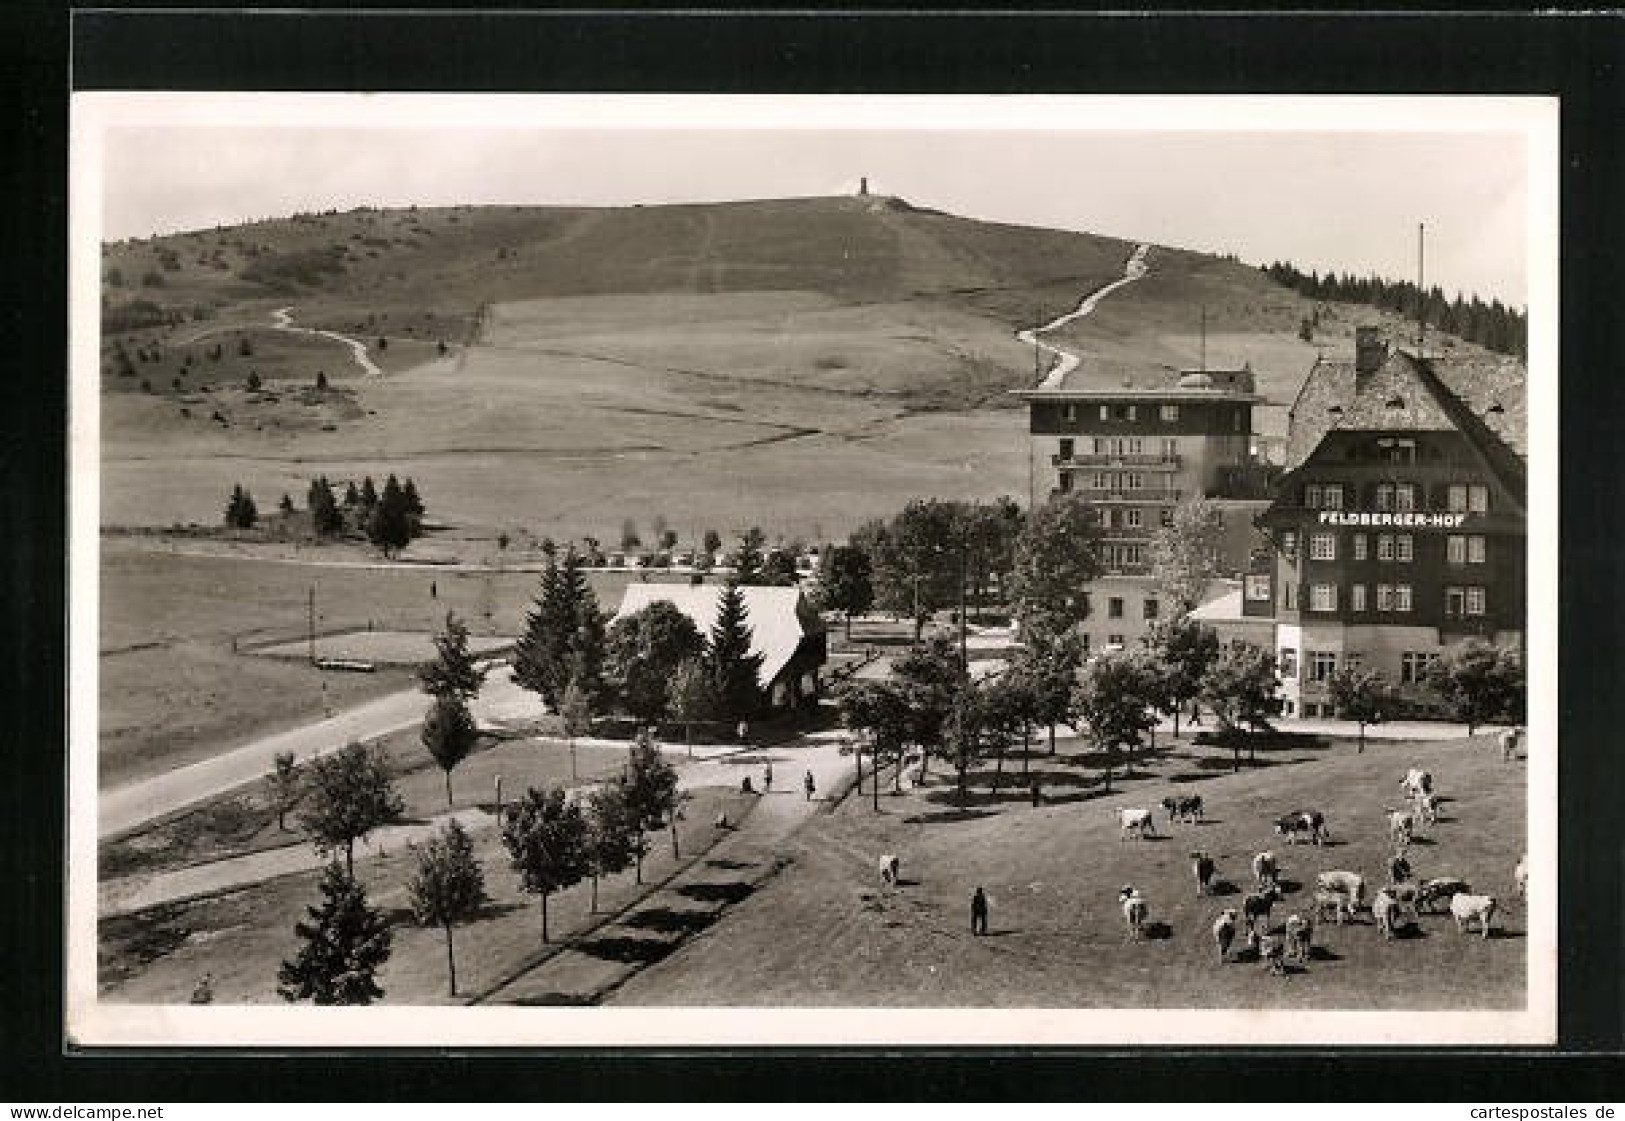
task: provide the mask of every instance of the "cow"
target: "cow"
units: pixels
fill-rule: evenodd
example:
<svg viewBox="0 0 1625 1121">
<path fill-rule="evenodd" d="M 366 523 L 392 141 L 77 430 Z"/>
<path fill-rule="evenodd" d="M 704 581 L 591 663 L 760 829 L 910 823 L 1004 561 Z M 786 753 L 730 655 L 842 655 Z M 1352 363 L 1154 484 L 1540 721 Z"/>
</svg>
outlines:
<svg viewBox="0 0 1625 1121">
<path fill-rule="evenodd" d="M 1454 895 L 1470 891 L 1469 885 L 1458 877 L 1446 877 L 1429 878 L 1419 886 L 1417 897 L 1418 910 L 1426 909 L 1433 912 L 1436 902 L 1443 901 L 1447 906 L 1449 901 Z"/>
<path fill-rule="evenodd" d="M 1191 853 L 1193 876 L 1196 882 L 1198 896 L 1210 894 L 1216 869 L 1215 861 L 1203 850 L 1198 850 Z"/>
<path fill-rule="evenodd" d="M 1273 904 L 1280 898 L 1279 888 L 1272 884 L 1261 891 L 1247 894 L 1242 900 L 1242 915 L 1244 922 L 1249 930 L 1254 929 L 1257 923 L 1262 919 L 1267 930 Z"/>
<path fill-rule="evenodd" d="M 1415 829 L 1415 817 L 1410 811 L 1389 810 L 1387 819 L 1389 839 L 1401 852 L 1410 845 Z"/>
<path fill-rule="evenodd" d="M 1136 942 L 1142 940 L 1149 908 L 1147 902 L 1138 889 L 1130 885 L 1126 885 L 1119 891 L 1119 899 L 1128 931 L 1128 937 Z"/>
<path fill-rule="evenodd" d="M 1284 960 L 1284 942 L 1274 935 L 1266 934 L 1261 937 L 1258 950 L 1260 960 L 1267 971 L 1274 975 L 1285 975 L 1286 971 Z"/>
<path fill-rule="evenodd" d="M 1450 911 L 1460 932 L 1467 935 L 1472 920 L 1478 920 L 1481 924 L 1481 932 L 1484 939 L 1489 937 L 1493 915 L 1498 905 L 1493 896 L 1463 893 L 1452 896 L 1450 903 Z"/>
<path fill-rule="evenodd" d="M 1325 918 L 1329 907 L 1333 920 L 1339 925 L 1343 925 L 1346 915 L 1352 915 L 1352 910 L 1344 896 L 1340 893 L 1320 888 L 1314 892 L 1314 914 L 1320 918 Z"/>
<path fill-rule="evenodd" d="M 1413 883 L 1388 884 L 1380 890 L 1392 896 L 1400 903 L 1405 906 L 1415 908 L 1420 897 L 1420 887 Z"/>
<path fill-rule="evenodd" d="M 1420 768 L 1412 767 L 1399 784 L 1403 792 L 1409 797 L 1413 798 L 1433 792 L 1433 777 L 1430 772 Z"/>
<path fill-rule="evenodd" d="M 1515 726 L 1503 730 L 1498 737 L 1499 744 L 1503 763 L 1510 762 L 1516 758 L 1517 748 L 1522 729 Z"/>
<path fill-rule="evenodd" d="M 1366 884 L 1363 877 L 1354 872 L 1339 870 L 1317 873 L 1316 885 L 1318 889 L 1339 895 L 1345 902 L 1346 909 L 1351 916 L 1365 905 Z"/>
<path fill-rule="evenodd" d="M 1120 841 L 1127 839 L 1132 833 L 1143 839 L 1148 835 L 1156 835 L 1152 810 L 1144 808 L 1120 808 L 1116 811 L 1120 832 Z"/>
<path fill-rule="evenodd" d="M 1373 916 L 1380 931 L 1385 939 L 1391 940 L 1395 937 L 1401 912 L 1401 902 L 1385 888 L 1376 894 L 1372 903 Z"/>
<path fill-rule="evenodd" d="M 1270 885 L 1276 885 L 1279 881 L 1279 868 L 1277 859 L 1272 851 L 1266 850 L 1257 853 L 1252 860 L 1251 866 L 1256 884 L 1261 888 Z"/>
<path fill-rule="evenodd" d="M 1517 895 L 1522 899 L 1527 899 L 1527 883 L 1528 879 L 1527 866 L 1527 854 L 1521 856 L 1514 870 L 1514 882 Z"/>
<path fill-rule="evenodd" d="M 1407 858 L 1402 854 L 1395 854 L 1389 861 L 1389 874 L 1390 882 L 1395 884 L 1407 882 L 1412 877 L 1412 868 Z"/>
<path fill-rule="evenodd" d="M 880 877 L 883 884 L 889 886 L 896 886 L 899 881 L 900 873 L 900 857 L 894 854 L 885 854 L 879 857 L 878 865 Z"/>
<path fill-rule="evenodd" d="M 1414 810 L 1417 817 L 1425 824 L 1432 826 L 1438 823 L 1438 811 L 1440 803 L 1439 795 L 1429 793 L 1417 796 L 1414 803 Z"/>
<path fill-rule="evenodd" d="M 1323 813 L 1313 810 L 1301 810 L 1279 816 L 1274 825 L 1274 832 L 1286 839 L 1288 844 L 1295 844 L 1305 833 L 1310 842 L 1318 846 L 1329 837 Z"/>
<path fill-rule="evenodd" d="M 1234 909 L 1224 909 L 1212 924 L 1212 933 L 1221 963 L 1225 961 L 1235 937 L 1237 913 Z"/>
<path fill-rule="evenodd" d="M 1167 813 L 1170 825 L 1177 820 L 1201 823 L 1203 812 L 1203 800 L 1199 794 L 1189 796 L 1167 796 L 1160 803 Z"/>
</svg>

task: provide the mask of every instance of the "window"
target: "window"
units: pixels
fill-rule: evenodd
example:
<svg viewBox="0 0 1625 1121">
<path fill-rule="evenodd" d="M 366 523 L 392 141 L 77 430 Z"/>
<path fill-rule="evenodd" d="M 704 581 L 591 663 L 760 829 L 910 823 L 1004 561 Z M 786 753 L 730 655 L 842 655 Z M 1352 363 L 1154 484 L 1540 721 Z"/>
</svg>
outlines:
<svg viewBox="0 0 1625 1121">
<path fill-rule="evenodd" d="M 1467 512 L 1467 486 L 1458 484 L 1452 484 L 1447 487 L 1447 509 L 1451 512 Z"/>
<path fill-rule="evenodd" d="M 1124 453 L 1124 441 L 1122 437 L 1112 437 L 1109 442 L 1109 451 L 1112 456 L 1117 457 L 1121 457 Z"/>
<path fill-rule="evenodd" d="M 1401 534 L 1394 537 L 1394 560 L 1403 563 L 1411 563 L 1414 558 L 1414 537 L 1409 534 Z"/>
<path fill-rule="evenodd" d="M 1109 529 L 1113 527 L 1113 511 L 1111 507 L 1101 507 L 1098 512 L 1099 522 L 1103 529 Z"/>
<path fill-rule="evenodd" d="M 1356 671 L 1362 667 L 1363 663 L 1363 653 L 1355 651 L 1349 651 L 1344 653 L 1343 658 L 1344 667 L 1347 671 L 1352 672 Z"/>
<path fill-rule="evenodd" d="M 1069 423 L 1077 422 L 1077 408 L 1075 404 L 1068 404 L 1063 406 L 1062 413 L 1063 421 Z"/>
<path fill-rule="evenodd" d="M 1318 484 L 1307 484 L 1304 489 L 1304 497 L 1303 504 L 1306 508 L 1315 509 L 1320 507 L 1322 503 L 1322 487 Z"/>
<path fill-rule="evenodd" d="M 1487 541 L 1483 535 L 1468 535 L 1467 540 L 1467 562 L 1473 564 L 1482 564 L 1486 562 L 1487 556 Z"/>
<path fill-rule="evenodd" d="M 1086 632 L 1081 632 L 1081 649 L 1084 654 L 1090 653 L 1090 635 Z"/>
<path fill-rule="evenodd" d="M 1395 510 L 1403 512 L 1415 511 L 1416 507 L 1416 499 L 1417 489 L 1414 484 L 1398 484 L 1395 489 Z"/>
<path fill-rule="evenodd" d="M 1059 475 L 1059 490 L 1063 493 L 1071 493 L 1073 489 L 1074 476 L 1070 473 L 1064 472 Z"/>
<path fill-rule="evenodd" d="M 1298 651 L 1294 648 L 1282 648 L 1280 652 L 1280 671 L 1284 678 L 1291 679 L 1296 679 L 1298 675 Z"/>
<path fill-rule="evenodd" d="M 1154 598 L 1146 598 L 1143 604 L 1143 617 L 1147 620 L 1155 620 L 1159 618 L 1160 606 L 1159 601 Z"/>
<path fill-rule="evenodd" d="M 1337 668 L 1337 654 L 1333 651 L 1310 651 L 1307 657 L 1308 662 L 1309 678 L 1312 682 L 1323 683 L 1335 676 Z"/>
<path fill-rule="evenodd" d="M 1068 461 L 1074 458 L 1075 443 L 1073 439 L 1069 438 L 1064 438 L 1059 441 L 1058 453 L 1061 460 Z"/>
<path fill-rule="evenodd" d="M 1173 510 L 1167 507 L 1160 509 L 1160 523 L 1162 527 L 1172 527 L 1174 523 Z"/>
<path fill-rule="evenodd" d="M 1393 611 L 1398 612 L 1410 612 L 1412 608 L 1412 585 L 1401 584 L 1393 586 Z"/>
<path fill-rule="evenodd" d="M 1165 404 L 1160 407 L 1160 419 L 1166 423 L 1176 423 L 1179 419 L 1179 406 L 1176 404 Z"/>
<path fill-rule="evenodd" d="M 1233 430 L 1238 432 L 1242 431 L 1243 425 L 1244 414 L 1242 409 L 1239 407 L 1233 410 Z"/>
<path fill-rule="evenodd" d="M 1126 407 L 1126 419 L 1132 421 L 1137 419 L 1137 406 L 1131 404 Z"/>
<path fill-rule="evenodd" d="M 1484 485 L 1470 485 L 1468 489 L 1467 502 L 1467 512 L 1483 514 L 1488 512 L 1488 488 Z"/>
<path fill-rule="evenodd" d="M 1297 550 L 1297 535 L 1295 531 L 1287 530 L 1281 533 L 1281 552 L 1289 559 L 1295 559 Z"/>
<path fill-rule="evenodd" d="M 1379 484 L 1376 489 L 1376 506 L 1379 511 L 1393 511 L 1395 507 L 1395 487 L 1391 484 Z"/>
<path fill-rule="evenodd" d="M 1407 464 L 1414 462 L 1416 454 L 1416 445 L 1414 440 L 1406 439 L 1380 439 L 1378 443 L 1380 457 L 1390 463 Z"/>
<path fill-rule="evenodd" d="M 1107 643 L 1111 645 L 1122 647 L 1126 645 L 1125 636 L 1120 633 L 1114 633 L 1107 636 Z"/>
<path fill-rule="evenodd" d="M 1487 513 L 1489 503 L 1488 486 L 1479 484 L 1452 484 L 1447 489 L 1447 507 L 1450 512 Z"/>
<path fill-rule="evenodd" d="M 1141 509 L 1137 508 L 1129 508 L 1125 510 L 1124 525 L 1128 528 L 1136 529 L 1142 528 L 1143 520 L 1143 513 Z"/>
<path fill-rule="evenodd" d="M 1466 537 L 1461 535 L 1448 535 L 1447 540 L 1447 563 L 1453 565 L 1466 564 L 1467 548 Z"/>
<path fill-rule="evenodd" d="M 1332 533 L 1313 533 L 1310 538 L 1310 559 L 1318 561 L 1331 561 L 1336 559 L 1336 535 Z"/>
<path fill-rule="evenodd" d="M 1102 421 L 1107 421 L 1111 419 L 1111 413 L 1110 406 L 1103 404 L 1099 406 L 1099 419 Z"/>
<path fill-rule="evenodd" d="M 1394 586 L 1389 584 L 1378 584 L 1376 588 L 1377 610 L 1383 612 L 1390 612 L 1394 610 Z"/>
<path fill-rule="evenodd" d="M 1353 584 L 1350 589 L 1350 610 L 1354 612 L 1363 612 L 1367 610 L 1367 586 L 1363 584 Z"/>
<path fill-rule="evenodd" d="M 1377 536 L 1377 554 L 1379 561 L 1391 561 L 1395 560 L 1394 545 L 1394 539 L 1392 535 L 1383 534 Z"/>
<path fill-rule="evenodd" d="M 1145 549 L 1143 545 L 1132 544 L 1124 547 L 1125 563 L 1132 566 L 1143 565 L 1145 558 Z"/>
<path fill-rule="evenodd" d="M 1131 472 L 1125 475 L 1126 488 L 1132 490 L 1138 490 L 1143 489 L 1144 483 L 1144 479 L 1142 474 L 1137 472 Z"/>
<path fill-rule="evenodd" d="M 1365 561 L 1368 557 L 1368 538 L 1366 534 L 1361 533 L 1353 535 L 1352 544 L 1353 559 L 1357 561 Z"/>
<path fill-rule="evenodd" d="M 1295 591 L 1295 585 L 1290 582 L 1285 582 L 1282 588 L 1282 608 L 1289 611 L 1294 609 L 1296 596 Z"/>
<path fill-rule="evenodd" d="M 1133 455 L 1139 455 L 1143 454 L 1144 440 L 1140 437 L 1130 437 L 1127 441 L 1127 453 Z"/>
<path fill-rule="evenodd" d="M 1178 454 L 1178 441 L 1174 438 L 1163 438 L 1161 445 L 1161 454 L 1163 459 L 1168 460 L 1176 459 Z"/>
<path fill-rule="evenodd" d="M 1470 616 L 1483 616 L 1486 612 L 1486 589 L 1482 586 L 1468 586 L 1466 590 L 1466 613 Z"/>
<path fill-rule="evenodd" d="M 1424 681 L 1428 667 L 1437 659 L 1437 654 L 1425 652 L 1407 651 L 1402 653 L 1400 665 L 1400 684 L 1418 684 Z"/>
<path fill-rule="evenodd" d="M 1120 597 L 1110 597 L 1108 601 L 1108 617 L 1113 619 L 1122 618 L 1124 615 L 1124 600 Z"/>
<path fill-rule="evenodd" d="M 1092 452 L 1096 455 L 1101 455 L 1105 454 L 1108 446 L 1105 438 L 1096 436 L 1092 439 Z"/>
<path fill-rule="evenodd" d="M 1323 508 L 1331 510 L 1341 510 L 1343 506 L 1343 488 L 1341 484 L 1326 484 L 1323 489 Z"/>
<path fill-rule="evenodd" d="M 1310 586 L 1310 610 L 1318 612 L 1335 612 L 1337 608 L 1337 585 L 1326 583 L 1315 583 Z"/>
<path fill-rule="evenodd" d="M 1270 576 L 1262 574 L 1251 574 L 1245 577 L 1245 595 L 1247 600 L 1268 602 L 1271 598 L 1270 585 Z"/>
</svg>

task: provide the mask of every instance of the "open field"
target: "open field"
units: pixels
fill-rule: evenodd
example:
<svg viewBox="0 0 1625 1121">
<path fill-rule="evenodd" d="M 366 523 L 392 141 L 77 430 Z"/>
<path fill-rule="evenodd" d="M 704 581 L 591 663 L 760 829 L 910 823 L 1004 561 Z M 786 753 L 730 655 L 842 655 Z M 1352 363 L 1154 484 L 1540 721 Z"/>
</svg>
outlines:
<svg viewBox="0 0 1625 1121">
<path fill-rule="evenodd" d="M 324 635 L 310 643 L 297 641 L 253 648 L 252 653 L 268 657 L 304 659 L 313 648 L 315 658 L 367 662 L 415 667 L 436 657 L 433 633 L 423 631 L 363 630 Z M 468 649 L 475 657 L 486 657 L 511 649 L 512 639 L 493 636 L 470 636 Z"/>
<path fill-rule="evenodd" d="M 1512 870 L 1524 848 L 1524 766 L 1502 764 L 1487 736 L 1472 740 L 1372 745 L 1360 756 L 1349 743 L 1296 745 L 1260 754 L 1260 767 L 1231 775 L 1229 753 L 1184 743 L 1105 796 L 1074 741 L 1063 741 L 1059 759 L 1033 758 L 1051 801 L 1032 809 L 1022 791 L 956 808 L 949 779 L 939 774 L 924 791 L 882 799 L 880 815 L 857 796 L 800 831 L 786 853 L 794 862 L 720 923 L 630 981 L 615 997 L 623 1005 L 1126 1007 L 1380 1009 L 1521 1008 L 1525 1000 L 1524 916 L 1511 896 Z M 1365 874 L 1372 891 L 1386 881 L 1383 806 L 1395 804 L 1398 780 L 1412 764 L 1431 768 L 1447 803 L 1440 823 L 1420 837 L 1410 856 L 1420 878 L 1454 874 L 1506 902 L 1490 940 L 1460 936 L 1448 915 L 1425 916 L 1412 936 L 1385 943 L 1367 914 L 1350 926 L 1317 925 L 1315 956 L 1306 969 L 1275 978 L 1251 960 L 1219 964 L 1208 928 L 1222 907 L 1240 907 L 1240 894 L 1197 898 L 1186 854 L 1200 846 L 1216 858 L 1219 877 L 1245 889 L 1252 853 L 1269 847 L 1279 855 L 1287 897 L 1274 913 L 1274 926 L 1303 908 L 1318 871 L 1345 868 Z M 1163 827 L 1163 840 L 1119 842 L 1113 807 L 1151 805 L 1170 792 L 1202 794 L 1208 822 Z M 1268 827 L 1276 814 L 1308 806 L 1324 808 L 1335 842 L 1325 847 L 1282 845 Z M 1116 894 L 1125 883 L 1138 886 L 1150 901 L 1151 938 L 1128 942 Z M 991 897 L 990 937 L 972 938 L 967 899 L 979 883 Z M 901 854 L 903 885 L 884 890 L 875 877 L 876 854 Z"/>
<path fill-rule="evenodd" d="M 205 757 L 270 733 L 319 719 L 327 707 L 341 709 L 389 692 L 417 686 L 410 667 L 383 666 L 373 674 L 322 672 L 301 661 L 252 656 L 246 644 L 280 639 L 296 645 L 307 629 L 307 594 L 316 587 L 318 632 L 363 631 L 370 625 L 429 633 L 439 628 L 448 609 L 456 612 L 481 636 L 518 634 L 540 579 L 534 572 L 474 573 L 396 567 L 344 568 L 222 556 L 172 555 L 145 539 L 115 539 L 103 550 L 100 606 L 99 711 L 99 783 L 106 788 Z M 604 609 L 613 610 L 632 573 L 594 573 L 590 577 Z"/>
<path fill-rule="evenodd" d="M 222 1003 L 281 1004 L 275 990 L 276 964 L 296 950 L 293 926 L 318 897 L 319 872 L 311 870 L 198 900 L 162 906 L 100 923 L 99 970 L 102 1000 L 138 1003 L 183 1003 L 205 971 L 213 975 L 216 1000 Z M 457 929 L 459 990 L 463 995 L 495 983 L 540 950 L 538 901 L 520 890 L 494 827 L 473 832 L 491 901 L 479 921 Z M 393 926 L 393 953 L 380 979 L 390 1004 L 458 1003 L 446 995 L 444 935 L 436 928 L 422 929 L 412 920 L 407 885 L 416 864 L 411 852 L 392 851 L 357 865 L 357 875 Z M 698 788 L 688 806 L 681 862 L 673 858 L 667 834 L 650 837 L 654 845 L 644 862 L 644 886 L 637 885 L 631 871 L 600 883 L 598 916 L 589 912 L 590 888 L 586 883 L 553 897 L 549 905 L 551 933 L 559 942 L 642 896 L 651 886 L 701 856 L 717 837 L 706 824 L 724 809 L 738 821 L 751 802 L 732 789 Z M 567 757 L 561 746 L 514 741 L 472 758 L 458 775 L 459 788 L 488 802 L 494 768 L 502 768 L 505 784 L 522 790 L 524 781 L 557 782 L 569 777 Z M 445 807 L 439 771 L 432 768 L 415 771 L 400 784 L 413 806 L 434 813 Z M 582 755 L 583 778 L 620 765 L 621 752 L 589 750 Z"/>
</svg>

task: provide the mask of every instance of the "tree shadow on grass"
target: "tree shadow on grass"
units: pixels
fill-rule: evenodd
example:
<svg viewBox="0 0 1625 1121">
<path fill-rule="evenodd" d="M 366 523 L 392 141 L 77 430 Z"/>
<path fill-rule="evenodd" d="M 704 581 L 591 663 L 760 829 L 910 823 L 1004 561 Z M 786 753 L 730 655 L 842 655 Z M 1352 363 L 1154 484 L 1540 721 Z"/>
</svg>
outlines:
<svg viewBox="0 0 1625 1121">
<path fill-rule="evenodd" d="M 930 824 L 962 822 L 995 816 L 995 811 L 965 807 L 912 815 L 902 819 L 906 824 Z"/>
<path fill-rule="evenodd" d="M 644 965 L 658 961 L 669 955 L 676 947 L 675 943 L 662 940 L 612 936 L 607 936 L 576 944 L 574 948 L 587 955 L 605 960 Z"/>
<path fill-rule="evenodd" d="M 715 922 L 716 913 L 711 911 L 687 911 L 664 908 L 653 908 L 638 912 L 625 920 L 623 925 L 640 929 L 656 930 L 663 933 L 687 935 L 703 929 Z"/>
<path fill-rule="evenodd" d="M 735 881 L 722 883 L 701 883 L 685 885 L 678 889 L 678 893 L 688 898 L 699 901 L 729 905 L 737 903 L 749 896 L 754 890 L 753 885 L 743 882 Z"/>
<path fill-rule="evenodd" d="M 734 860 L 729 858 L 710 858 L 705 861 L 706 867 L 728 870 L 739 870 L 755 866 L 751 862 Z"/>
<path fill-rule="evenodd" d="M 1527 932 L 1500 927 L 1491 929 L 1488 940 L 1521 940 L 1527 938 Z"/>
<path fill-rule="evenodd" d="M 597 1003 L 592 997 L 580 994 L 552 992 L 523 997 L 511 1002 L 514 1006 L 525 1007 L 575 1006 L 592 1006 Z"/>
<path fill-rule="evenodd" d="M 1143 935 L 1146 940 L 1155 941 L 1166 940 L 1172 938 L 1172 927 L 1167 922 L 1159 921 L 1150 921 L 1143 926 Z"/>
<path fill-rule="evenodd" d="M 1228 879 L 1215 878 L 1210 885 L 1209 894 L 1216 897 L 1240 894 L 1242 889 L 1234 882 Z"/>
</svg>

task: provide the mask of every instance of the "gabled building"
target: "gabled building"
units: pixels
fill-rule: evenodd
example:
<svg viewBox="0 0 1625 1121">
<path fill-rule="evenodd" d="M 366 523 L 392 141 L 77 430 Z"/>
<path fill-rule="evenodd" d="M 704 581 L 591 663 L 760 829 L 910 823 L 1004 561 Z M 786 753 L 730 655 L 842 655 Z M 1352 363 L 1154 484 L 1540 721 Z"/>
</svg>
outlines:
<svg viewBox="0 0 1625 1121">
<path fill-rule="evenodd" d="M 1400 685 L 1414 685 L 1443 648 L 1468 637 L 1521 645 L 1525 626 L 1525 376 L 1521 365 L 1511 360 L 1424 357 L 1387 347 L 1374 328 L 1359 328 L 1353 362 L 1321 360 L 1312 368 L 1291 410 L 1285 469 L 1274 500 L 1258 520 L 1273 548 L 1244 579 L 1243 616 L 1275 620 L 1275 643 L 1289 715 L 1318 716 L 1330 713 L 1328 681 L 1340 669 L 1356 667 L 1379 670 Z"/>
<path fill-rule="evenodd" d="M 820 670 L 828 658 L 825 628 L 820 615 L 807 604 L 799 588 L 792 587 L 741 586 L 752 637 L 751 652 L 762 657 L 758 680 L 772 709 L 792 708 L 815 699 L 820 689 Z M 723 587 L 713 584 L 701 585 L 634 583 L 627 585 L 615 619 L 627 617 L 658 601 L 669 602 L 691 620 L 702 636 L 708 637 L 717 619 Z"/>
</svg>

